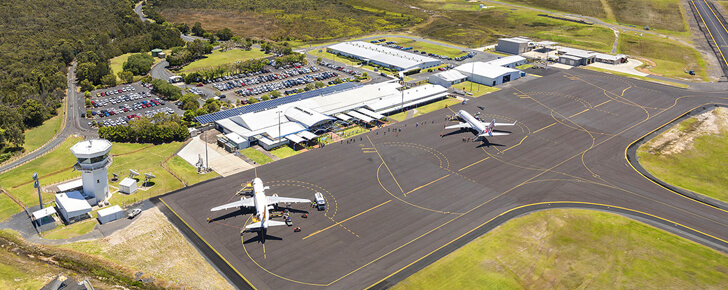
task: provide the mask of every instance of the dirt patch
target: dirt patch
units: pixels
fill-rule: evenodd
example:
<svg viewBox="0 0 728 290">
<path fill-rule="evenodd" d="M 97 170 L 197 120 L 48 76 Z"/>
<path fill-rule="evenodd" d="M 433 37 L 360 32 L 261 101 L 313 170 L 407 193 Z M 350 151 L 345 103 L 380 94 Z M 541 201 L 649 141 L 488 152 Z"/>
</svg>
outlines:
<svg viewBox="0 0 728 290">
<path fill-rule="evenodd" d="M 643 66 L 635 67 L 636 70 L 641 72 L 658 76 L 662 76 L 662 74 L 651 72 L 649 69 L 657 66 L 656 63 L 648 59 L 636 57 L 638 58 L 635 58 L 643 62 Z"/>
<path fill-rule="evenodd" d="M 145 211 L 128 227 L 95 242 L 99 246 L 101 254 L 119 263 L 124 264 L 138 271 L 143 272 L 145 277 L 160 277 L 173 282 L 172 288 L 213 289 L 232 289 L 231 285 L 216 271 L 207 262 L 194 247 L 190 245 L 182 235 L 156 207 Z"/>
<path fill-rule="evenodd" d="M 720 107 L 691 118 L 661 134 L 645 144 L 648 153 L 668 155 L 679 153 L 687 149 L 693 149 L 693 142 L 696 137 L 714 134 L 718 134 L 728 129 L 728 109 Z"/>
<path fill-rule="evenodd" d="M 265 38 L 272 37 L 278 27 L 274 26 L 273 21 L 251 12 L 241 12 L 233 11 L 211 10 L 163 9 L 161 13 L 169 23 L 187 23 L 191 26 L 196 22 L 200 22 L 206 30 L 216 31 L 227 27 L 232 31 L 234 35 L 253 36 L 259 36 Z"/>
</svg>

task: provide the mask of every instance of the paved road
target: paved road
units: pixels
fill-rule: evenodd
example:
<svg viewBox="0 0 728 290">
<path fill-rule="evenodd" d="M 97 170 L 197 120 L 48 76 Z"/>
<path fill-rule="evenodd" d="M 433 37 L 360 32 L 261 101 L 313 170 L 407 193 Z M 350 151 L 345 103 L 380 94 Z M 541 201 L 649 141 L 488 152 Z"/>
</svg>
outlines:
<svg viewBox="0 0 728 290">
<path fill-rule="evenodd" d="M 146 22 L 149 21 L 144 15 L 142 11 L 142 2 L 141 2 L 137 4 L 134 9 L 134 12 L 139 15 L 140 19 L 142 22 Z"/>
<path fill-rule="evenodd" d="M 258 289 L 313 289 L 328 285 L 337 288 L 361 288 L 371 285 L 385 286 L 393 284 L 494 227 L 518 215 L 551 207 L 583 207 L 604 210 L 628 216 L 724 252 L 728 251 L 728 211 L 686 197 L 652 182 L 630 166 L 624 150 L 635 140 L 702 104 L 728 102 L 724 94 L 701 93 L 580 69 L 565 70 L 548 69 L 551 73 L 468 102 L 351 138 L 350 142 L 336 143 L 241 173 L 183 189 L 160 198 L 186 223 L 176 222 L 195 243 L 206 255 L 220 267 L 232 267 Z M 284 226 L 271 229 L 265 246 L 258 243 L 255 234 L 239 233 L 250 217 L 247 212 L 235 211 L 210 213 L 210 208 L 233 200 L 241 182 L 260 176 L 273 193 L 285 196 L 309 198 L 316 192 L 323 192 L 329 207 L 322 213 L 298 204 L 294 209 L 311 212 L 306 220 L 294 215 L 294 223 L 304 230 L 299 234 Z M 485 106 L 482 116 L 508 122 L 519 120 L 511 135 L 488 139 L 491 143 L 462 142 L 462 138 L 474 136 L 466 131 L 444 130 L 445 116 L 459 110 L 478 111 L 478 106 Z M 403 129 L 395 135 L 391 128 Z"/>
<path fill-rule="evenodd" d="M 724 74 L 728 74 L 728 61 L 726 60 L 728 56 L 728 32 L 724 18 L 705 0 L 690 0 L 690 5 L 691 7 L 697 15 L 697 20 L 705 34 L 708 42 L 712 46 Z"/>
<path fill-rule="evenodd" d="M 67 81 L 67 96 L 65 100 L 67 109 L 65 124 L 60 133 L 43 146 L 32 152 L 18 159 L 3 165 L 0 169 L 1 173 L 23 164 L 41 156 L 48 152 L 60 144 L 69 136 L 73 135 L 90 136 L 98 136 L 97 131 L 83 128 L 80 123 L 80 116 L 85 110 L 85 105 L 82 94 L 76 92 L 76 81 L 75 77 L 76 61 L 68 68 Z"/>
</svg>

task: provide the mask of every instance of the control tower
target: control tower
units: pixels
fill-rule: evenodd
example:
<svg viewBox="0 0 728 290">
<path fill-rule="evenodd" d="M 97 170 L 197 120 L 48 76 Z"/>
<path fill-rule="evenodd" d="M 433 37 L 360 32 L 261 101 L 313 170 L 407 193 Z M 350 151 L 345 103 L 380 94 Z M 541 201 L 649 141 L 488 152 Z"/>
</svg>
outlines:
<svg viewBox="0 0 728 290">
<path fill-rule="evenodd" d="M 110 163 L 109 153 L 112 145 L 108 140 L 102 139 L 88 140 L 80 142 L 69 148 L 77 159 L 77 162 L 74 167 L 78 171 L 82 172 L 83 195 L 92 207 L 108 197 L 109 189 L 108 183 L 107 168 Z"/>
</svg>

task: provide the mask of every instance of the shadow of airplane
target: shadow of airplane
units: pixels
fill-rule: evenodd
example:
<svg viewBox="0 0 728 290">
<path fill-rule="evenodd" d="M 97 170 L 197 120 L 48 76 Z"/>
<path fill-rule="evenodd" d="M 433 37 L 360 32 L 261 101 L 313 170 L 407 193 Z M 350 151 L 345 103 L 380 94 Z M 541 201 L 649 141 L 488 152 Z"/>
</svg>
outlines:
<svg viewBox="0 0 728 290">
<path fill-rule="evenodd" d="M 283 240 L 282 238 L 275 236 L 270 235 L 265 231 L 257 231 L 253 230 L 253 231 L 246 230 L 241 233 L 242 236 L 242 233 L 251 232 L 257 232 L 257 235 L 254 236 L 244 241 L 243 243 L 246 244 L 257 242 L 264 244 L 266 240 L 270 239 L 271 240 L 275 240 L 279 241 Z"/>
<path fill-rule="evenodd" d="M 214 218 L 210 219 L 210 221 L 216 221 L 223 220 L 240 215 L 251 214 L 255 213 L 255 209 L 253 208 L 239 208 L 239 209 Z"/>
</svg>

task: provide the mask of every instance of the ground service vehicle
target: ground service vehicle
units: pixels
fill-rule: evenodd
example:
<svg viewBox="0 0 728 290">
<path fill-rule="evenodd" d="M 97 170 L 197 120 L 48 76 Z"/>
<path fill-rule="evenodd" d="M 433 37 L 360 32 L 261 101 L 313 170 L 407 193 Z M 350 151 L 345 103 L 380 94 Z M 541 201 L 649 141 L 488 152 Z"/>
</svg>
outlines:
<svg viewBox="0 0 728 290">
<path fill-rule="evenodd" d="M 316 192 L 314 196 L 314 199 L 316 203 L 318 211 L 322 211 L 326 209 L 325 201 L 322 193 L 318 192 Z"/>
</svg>

